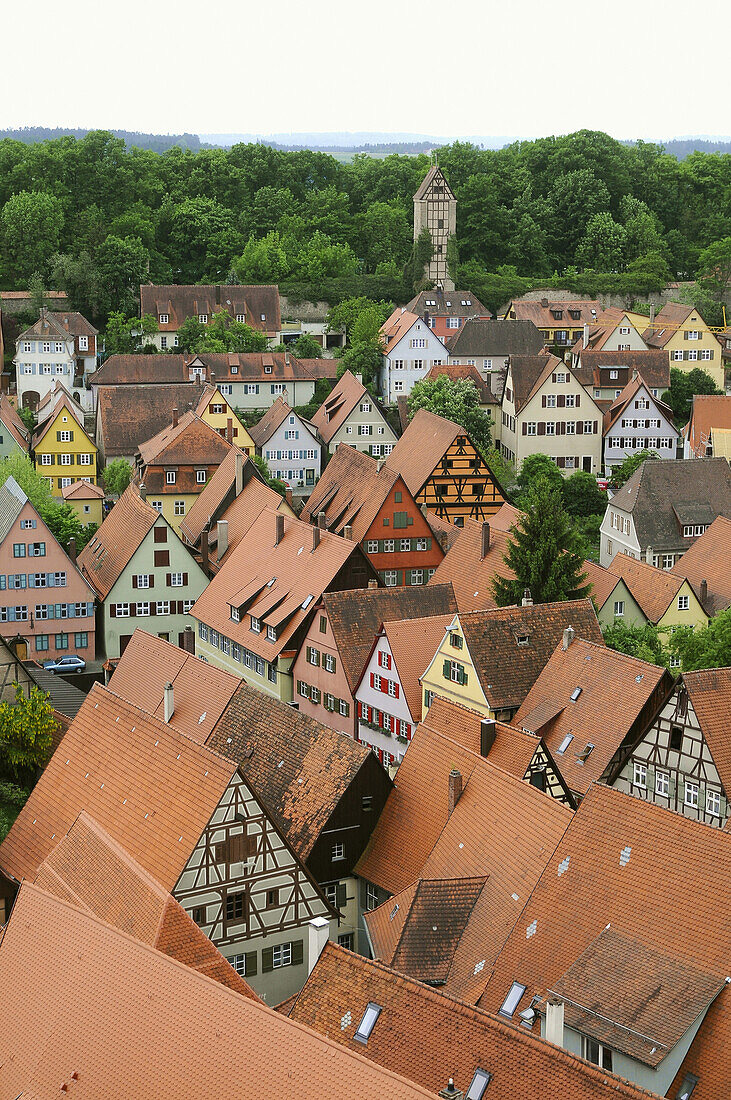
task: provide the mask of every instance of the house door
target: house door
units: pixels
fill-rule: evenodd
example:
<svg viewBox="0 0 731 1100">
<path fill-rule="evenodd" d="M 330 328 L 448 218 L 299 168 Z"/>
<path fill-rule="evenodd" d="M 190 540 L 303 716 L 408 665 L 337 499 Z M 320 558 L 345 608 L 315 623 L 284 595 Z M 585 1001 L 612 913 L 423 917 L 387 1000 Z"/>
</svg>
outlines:
<svg viewBox="0 0 731 1100">
<path fill-rule="evenodd" d="M 582 461 L 582 467 L 585 472 L 591 473 L 592 467 L 592 461 L 591 456 L 583 456 Z"/>
</svg>

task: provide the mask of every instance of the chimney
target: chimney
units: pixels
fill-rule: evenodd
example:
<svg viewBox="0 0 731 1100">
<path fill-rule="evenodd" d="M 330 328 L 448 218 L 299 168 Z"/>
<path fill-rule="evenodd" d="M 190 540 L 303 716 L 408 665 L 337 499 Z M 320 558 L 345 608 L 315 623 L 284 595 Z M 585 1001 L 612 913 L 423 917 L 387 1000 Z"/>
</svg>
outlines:
<svg viewBox="0 0 731 1100">
<path fill-rule="evenodd" d="M 708 592 L 708 587 L 707 580 L 703 579 L 700 583 L 700 601 L 703 606 L 707 602 Z"/>
<path fill-rule="evenodd" d="M 563 632 L 562 648 L 564 651 L 568 650 L 574 639 L 575 632 L 572 626 L 568 626 Z"/>
<path fill-rule="evenodd" d="M 343 537 L 348 540 L 352 540 L 353 532 L 352 525 L 345 525 L 343 529 Z"/>
<path fill-rule="evenodd" d="M 638 376 L 638 372 L 636 368 L 633 368 L 632 373 L 632 381 L 636 380 Z"/>
<path fill-rule="evenodd" d="M 548 308 L 549 303 L 548 299 L 545 297 L 541 299 L 540 303 L 542 308 Z"/>
<path fill-rule="evenodd" d="M 147 496 L 147 491 L 144 482 L 139 482 L 139 495 L 142 500 L 146 502 Z"/>
<path fill-rule="evenodd" d="M 288 368 L 290 364 L 290 356 L 288 351 L 285 351 L 285 363 Z"/>
<path fill-rule="evenodd" d="M 589 345 L 589 327 L 588 323 L 584 323 L 583 328 L 583 343 L 582 345 L 585 350 Z"/>
<path fill-rule="evenodd" d="M 243 470 L 244 462 L 243 455 L 237 452 L 235 458 L 235 494 L 237 498 L 242 491 L 244 486 Z"/>
<path fill-rule="evenodd" d="M 187 625 L 183 632 L 183 643 L 181 648 L 187 653 L 195 656 L 195 634 L 191 626 Z"/>
<path fill-rule="evenodd" d="M 178 424 L 178 408 L 173 406 L 172 415 L 172 427 L 176 427 Z"/>
<path fill-rule="evenodd" d="M 212 574 L 210 556 L 210 532 L 209 527 L 205 527 L 202 532 L 201 537 L 201 563 L 204 574 L 210 578 Z"/>
<path fill-rule="evenodd" d="M 486 521 L 482 524 L 481 547 L 481 560 L 487 556 L 490 545 L 490 523 Z"/>
<path fill-rule="evenodd" d="M 221 289 L 220 285 L 216 285 L 215 290 L 215 300 L 217 305 L 220 305 L 221 299 Z"/>
<path fill-rule="evenodd" d="M 285 518 L 282 513 L 276 513 L 276 523 L 275 546 L 279 544 L 283 539 L 285 526 L 284 522 Z"/>
<path fill-rule="evenodd" d="M 226 433 L 226 439 L 229 444 L 233 444 L 233 418 L 227 418 Z"/>
<path fill-rule="evenodd" d="M 522 606 L 524 607 L 533 606 L 533 601 L 530 590 L 527 586 L 524 590 L 522 601 Z"/>
<path fill-rule="evenodd" d="M 646 564 L 653 565 L 653 549 L 651 545 L 647 545 L 644 556 Z"/>
<path fill-rule="evenodd" d="M 480 753 L 482 757 L 487 757 L 494 743 L 496 736 L 496 721 L 493 719 L 482 719 L 480 723 Z"/>
<path fill-rule="evenodd" d="M 556 998 L 552 998 L 547 1001 L 546 1010 L 545 1037 L 546 1040 L 558 1046 L 564 1046 L 564 1006 L 563 1002 Z"/>
<path fill-rule="evenodd" d="M 378 581 L 375 579 L 369 579 L 368 584 L 368 589 L 373 590 L 378 588 Z"/>
<path fill-rule="evenodd" d="M 217 524 L 217 561 L 220 561 L 228 549 L 229 543 L 229 523 L 225 520 L 219 520 Z"/>
<path fill-rule="evenodd" d="M 293 496 L 291 488 L 287 487 L 285 489 L 285 501 L 292 509 L 293 505 Z"/>
<path fill-rule="evenodd" d="M 209 371 L 209 376 L 210 384 L 215 387 L 215 372 L 212 370 Z"/>
<path fill-rule="evenodd" d="M 40 310 L 40 314 L 41 318 L 45 320 L 47 317 L 48 311 L 47 307 L 43 306 L 42 306 Z"/>
<path fill-rule="evenodd" d="M 654 323 L 655 315 L 655 307 L 654 302 L 650 304 L 649 321 L 650 326 Z"/>
<path fill-rule="evenodd" d="M 73 536 L 69 539 L 68 552 L 67 550 L 68 556 L 73 563 L 76 564 L 77 556 L 76 544 L 76 540 Z"/>
<path fill-rule="evenodd" d="M 164 722 L 169 723 L 174 713 L 174 696 L 172 683 L 167 682 L 164 687 Z"/>
<path fill-rule="evenodd" d="M 450 773 L 448 779 L 448 813 L 451 815 L 462 793 L 462 774 L 454 767 Z"/>
<path fill-rule="evenodd" d="M 317 523 L 318 527 L 322 530 L 326 530 L 326 513 L 323 511 L 319 511 L 317 518 Z"/>
<path fill-rule="evenodd" d="M 456 1088 L 454 1083 L 454 1079 L 450 1077 L 446 1088 L 441 1090 L 437 1095 L 444 1100 L 463 1100 L 463 1095 L 462 1091 Z"/>
<path fill-rule="evenodd" d="M 308 976 L 312 972 L 329 937 L 329 920 L 321 916 L 313 919 L 308 922 L 308 956 L 307 960 L 308 970 Z"/>
<path fill-rule="evenodd" d="M 321 532 L 322 528 L 318 525 L 313 527 L 312 534 L 313 532 L 313 538 L 312 553 L 316 550 L 319 545 L 321 536 Z"/>
<path fill-rule="evenodd" d="M 426 503 L 427 502 L 425 502 L 421 504 L 420 509 L 424 517 L 426 518 L 428 513 L 428 507 Z"/>
</svg>

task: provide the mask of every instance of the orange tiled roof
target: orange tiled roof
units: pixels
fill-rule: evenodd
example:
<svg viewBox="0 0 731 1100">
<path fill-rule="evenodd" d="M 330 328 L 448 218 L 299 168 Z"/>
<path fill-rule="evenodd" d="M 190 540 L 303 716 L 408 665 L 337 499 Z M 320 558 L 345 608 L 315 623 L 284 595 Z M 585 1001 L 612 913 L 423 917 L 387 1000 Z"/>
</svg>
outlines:
<svg viewBox="0 0 731 1100">
<path fill-rule="evenodd" d="M 242 496 L 247 494 L 255 500 L 262 502 L 258 511 L 252 511 L 252 519 L 259 515 L 264 506 L 276 509 L 283 501 L 277 492 L 265 485 L 252 460 L 233 447 L 228 452 L 191 507 L 180 526 L 181 533 L 190 545 L 197 546 L 203 530 L 212 522 L 211 536 L 215 538 L 215 525 L 218 519 L 224 518 L 225 511 L 232 506 L 236 498 L 235 493 L 237 463 L 241 463 Z M 248 504 L 244 511 L 249 511 Z M 258 490 L 258 496 L 253 496 Z"/>
<path fill-rule="evenodd" d="M 365 387 L 350 371 L 345 371 L 329 395 L 312 417 L 312 423 L 318 431 L 327 445 L 365 395 L 372 404 L 373 401 Z"/>
<path fill-rule="evenodd" d="M 330 460 L 301 513 L 302 518 L 309 522 L 316 522 L 319 513 L 324 510 L 328 529 L 342 535 L 345 525 L 353 526 L 352 537 L 355 542 L 360 542 L 374 521 L 386 498 L 398 479 L 399 474 L 386 466 L 380 467 L 377 460 L 349 445 L 341 443 Z"/>
<path fill-rule="evenodd" d="M 267 1081 L 283 1096 L 297 1096 L 297 1100 L 316 1100 L 340 1094 L 346 1081 L 348 1094 L 361 1100 L 433 1100 L 433 1094 L 256 1001 L 240 995 L 28 883 L 22 887 L 0 949 L 0 983 L 4 997 L 0 1094 L 48 1100 L 62 1092 L 100 1098 L 127 1097 L 145 1100 L 184 1095 L 191 1100 L 209 1100 L 214 1096 L 235 1096 L 241 1100 L 258 1100 Z"/>
<path fill-rule="evenodd" d="M 104 499 L 105 493 L 103 487 L 82 480 L 74 481 L 71 485 L 62 488 L 62 495 L 64 500 L 87 499 Z"/>
<path fill-rule="evenodd" d="M 86 813 L 82 812 L 40 867 L 35 883 L 38 887 L 80 908 L 88 910 L 105 922 L 246 996 L 259 999 L 250 987 L 216 949 L 185 911 L 159 883 Z"/>
<path fill-rule="evenodd" d="M 164 690 L 167 682 L 173 685 L 174 710 L 169 724 L 200 743 L 205 742 L 241 683 L 240 678 L 194 656 L 175 645 L 138 628 L 134 633 L 118 663 L 109 684 L 110 690 L 126 701 L 164 720 Z"/>
<path fill-rule="evenodd" d="M 382 325 L 380 331 L 384 346 L 384 350 L 386 354 L 409 330 L 420 318 L 415 314 L 404 308 L 399 307 L 395 309 L 388 319 Z"/>
<path fill-rule="evenodd" d="M 672 691 L 673 677 L 665 669 L 577 637 L 565 651 L 559 643 L 514 717 L 514 724 L 541 735 L 568 786 L 577 793 L 585 794 L 591 783 L 600 778 L 623 741 L 630 734 L 641 715 L 649 723 Z M 562 753 L 561 748 L 570 736 L 570 742 Z M 578 689 L 580 693 L 574 701 L 573 696 Z"/>
<path fill-rule="evenodd" d="M 458 435 L 467 435 L 463 428 L 455 423 L 424 409 L 419 409 L 414 416 L 386 462 L 387 467 L 400 473 L 412 494 L 417 495 L 431 475 L 445 453 Z"/>
<path fill-rule="evenodd" d="M 215 429 L 191 410 L 179 418 L 177 424 L 170 424 L 151 439 L 139 445 L 139 454 L 144 465 L 219 465 L 232 447 Z"/>
<path fill-rule="evenodd" d="M 587 559 L 583 563 L 583 570 L 586 575 L 586 580 L 591 586 L 590 595 L 599 612 L 603 608 L 609 598 L 621 579 L 609 570 Z"/>
<path fill-rule="evenodd" d="M 388 641 L 409 710 L 415 723 L 419 722 L 422 710 L 422 695 L 420 678 L 426 670 L 443 639 L 446 630 L 455 617 L 452 613 L 430 617 L 388 622 L 383 625 L 383 631 Z"/>
<path fill-rule="evenodd" d="M 91 584 L 101 598 L 105 598 L 159 517 L 159 513 L 140 497 L 136 486 L 130 485 L 104 520 L 99 529 L 79 555 L 78 566 L 86 580 Z"/>
<path fill-rule="evenodd" d="M 200 745 L 170 726 L 97 684 L 92 689 L 0 848 L 0 868 L 17 880 L 34 876 L 43 862 L 83 809 L 167 890 L 171 891 L 237 767 L 235 763 Z"/>
<path fill-rule="evenodd" d="M 244 314 L 247 325 L 259 331 L 278 333 L 281 326 L 280 302 L 277 285 L 184 285 L 180 284 L 166 285 L 145 284 L 140 286 L 141 315 L 150 314 L 157 320 L 161 332 L 176 331 L 186 318 L 205 314 L 211 317 L 218 312 L 227 312 L 233 317 Z M 169 320 L 165 323 L 159 323 L 159 314 L 167 314 Z"/>
<path fill-rule="evenodd" d="M 0 394 L 0 420 L 13 437 L 20 447 L 24 450 L 28 450 L 28 430 L 19 415 L 16 408 L 11 403 L 6 393 Z"/>
<path fill-rule="evenodd" d="M 731 571 L 728 560 L 728 553 L 731 546 L 731 519 L 719 515 L 702 535 L 694 541 L 670 571 L 674 575 L 687 578 L 700 598 L 703 594 L 702 585 L 705 580 L 707 587 L 706 598 L 701 600 L 706 611 L 712 615 L 731 606 Z"/>
<path fill-rule="evenodd" d="M 438 364 L 431 367 L 425 377 L 426 381 L 434 381 L 441 376 L 445 376 L 451 381 L 471 381 L 478 392 L 480 404 L 499 404 L 499 398 L 492 393 L 489 385 L 480 374 L 474 364 Z"/>
<path fill-rule="evenodd" d="M 449 583 L 453 585 L 459 608 L 461 613 L 497 607 L 492 591 L 492 582 L 495 576 L 513 580 L 514 573 L 504 560 L 508 547 L 508 533 L 495 528 L 492 516 L 489 522 L 490 542 L 487 554 L 482 558 L 483 523 L 467 518 L 453 545 L 430 579 L 429 584 L 440 584 Z"/>
<path fill-rule="evenodd" d="M 537 327 L 545 329 L 577 328 L 586 323 L 592 323 L 602 310 L 601 303 L 597 300 L 551 300 L 544 298 L 527 300 L 513 300 L 510 304 L 516 315 L 515 320 L 531 320 Z M 564 315 L 558 319 L 554 318 L 551 309 L 562 310 Z M 572 318 L 569 313 L 570 309 L 580 310 L 580 318 Z"/>
<path fill-rule="evenodd" d="M 667 302 L 657 314 L 653 325 L 648 327 L 642 335 L 644 340 L 653 347 L 664 347 L 675 333 L 679 327 L 683 326 L 692 313 L 697 313 L 695 307 L 673 302 Z"/>
<path fill-rule="evenodd" d="M 534 994 L 545 995 L 609 923 L 618 932 L 698 968 L 726 974 L 731 940 L 731 924 L 728 919 L 731 892 L 731 835 L 598 783 L 589 790 L 529 898 L 498 961 L 480 1005 L 497 1011 L 517 976 L 528 988 L 517 1010 L 525 1008 Z M 731 1077 L 731 1044 L 727 1043 L 731 1019 L 731 999 L 726 988 L 711 1007 L 668 1095 L 674 1096 L 686 1070 L 699 1072 L 700 1079 L 693 1100 L 720 1100 Z M 628 1000 L 635 995 L 634 987 L 624 986 Z M 612 985 L 613 973 L 607 976 L 607 987 Z"/>
<path fill-rule="evenodd" d="M 685 432 L 693 457 L 704 458 L 706 454 L 706 444 L 711 441 L 714 429 L 731 429 L 731 396 L 694 395 L 690 419 Z"/>
<path fill-rule="evenodd" d="M 97 433 L 106 461 L 122 456 L 132 458 L 138 450 L 139 441 L 149 439 L 169 425 L 175 409 L 182 414 L 196 404 L 199 388 L 190 381 L 160 385 L 112 385 L 99 387 L 97 402 Z"/>
<path fill-rule="evenodd" d="M 173 383 L 190 383 L 190 372 L 185 356 L 181 354 L 161 353 L 157 354 L 111 354 L 92 376 L 92 385 L 104 387 L 111 385 L 165 385 Z"/>
<path fill-rule="evenodd" d="M 82 433 L 92 446 L 94 445 L 85 430 L 83 416 L 78 413 L 71 398 L 64 393 L 60 401 L 56 402 L 46 418 L 41 422 L 33 435 L 31 445 L 33 449 L 37 448 L 49 431 L 56 423 L 56 418 L 62 410 L 67 411 L 75 423 L 69 426 Z"/>
<path fill-rule="evenodd" d="M 651 622 L 657 623 L 666 611 L 685 582 L 685 578 L 633 558 L 628 554 L 622 552 L 615 555 L 608 567 L 609 571 L 624 581 L 644 613 Z"/>
<path fill-rule="evenodd" d="M 722 668 L 684 672 L 683 681 L 700 724 L 702 731 L 712 755 L 727 795 L 731 790 L 731 731 L 729 727 L 729 715 L 731 715 L 731 668 Z"/>
<path fill-rule="evenodd" d="M 290 1018 L 315 1029 L 352 1050 L 361 1051 L 376 1063 L 404 1074 L 435 1093 L 452 1077 L 456 1088 L 466 1095 L 478 1067 L 492 1075 L 486 1094 L 493 1100 L 524 1100 L 541 1095 L 544 1083 L 560 1100 L 648 1100 L 655 1096 L 523 1030 L 517 1029 L 487 1013 L 466 1005 L 377 962 L 349 952 L 328 942 L 305 986 L 288 1009 Z M 365 1047 L 353 1038 L 368 1002 L 376 1003 L 383 1009 Z"/>
<path fill-rule="evenodd" d="M 423 722 L 434 732 L 450 738 L 476 754 L 481 752 L 481 724 L 483 716 L 477 712 L 436 695 Z M 540 738 L 513 725 L 495 722 L 495 739 L 489 751 L 489 762 L 522 780 L 540 743 Z"/>
</svg>

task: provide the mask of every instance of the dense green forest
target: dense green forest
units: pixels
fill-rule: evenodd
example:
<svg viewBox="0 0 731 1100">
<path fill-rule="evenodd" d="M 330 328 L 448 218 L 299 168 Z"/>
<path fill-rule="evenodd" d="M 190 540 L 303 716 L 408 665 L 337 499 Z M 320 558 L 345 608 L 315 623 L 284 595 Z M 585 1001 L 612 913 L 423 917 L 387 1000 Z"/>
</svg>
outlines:
<svg viewBox="0 0 731 1100">
<path fill-rule="evenodd" d="M 357 293 L 398 300 L 413 290 L 412 197 L 430 164 L 427 157 L 394 155 L 380 160 L 360 155 L 347 165 L 320 151 L 286 152 L 258 144 L 195 151 L 174 147 L 161 153 L 131 147 L 111 133 L 96 131 L 79 140 L 69 136 L 34 144 L 0 140 L 0 287 L 23 288 L 37 271 L 48 288 L 67 290 L 76 306 L 102 322 L 112 309 L 135 312 L 139 282 L 275 281 L 302 297 L 323 294 L 333 300 Z M 731 235 L 731 155 L 695 153 L 680 162 L 653 144 L 624 145 L 599 132 L 582 131 L 570 136 L 517 143 L 499 150 L 483 150 L 462 142 L 440 149 L 439 161 L 459 201 L 457 249 L 451 261 L 456 277 L 493 306 L 536 280 L 559 279 L 566 285 L 597 291 L 623 285 L 640 295 L 672 278 L 695 279 L 706 247 Z"/>
</svg>

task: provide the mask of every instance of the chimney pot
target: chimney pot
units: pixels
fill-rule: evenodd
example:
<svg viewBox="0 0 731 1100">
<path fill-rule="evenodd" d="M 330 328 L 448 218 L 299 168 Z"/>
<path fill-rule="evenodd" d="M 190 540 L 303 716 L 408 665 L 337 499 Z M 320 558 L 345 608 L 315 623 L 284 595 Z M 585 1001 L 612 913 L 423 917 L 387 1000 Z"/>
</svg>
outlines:
<svg viewBox="0 0 731 1100">
<path fill-rule="evenodd" d="M 437 1095 L 444 1100 L 463 1100 L 463 1095 L 462 1091 L 456 1088 L 454 1083 L 454 1079 L 450 1077 L 446 1088 L 441 1090 Z"/>
<path fill-rule="evenodd" d="M 227 418 L 226 433 L 226 439 L 229 444 L 233 444 L 233 418 Z"/>
<path fill-rule="evenodd" d="M 650 304 L 649 320 L 649 324 L 652 325 L 654 321 L 655 317 L 655 308 L 654 304 Z"/>
<path fill-rule="evenodd" d="M 139 495 L 142 500 L 146 502 L 147 496 L 147 491 L 144 482 L 139 482 Z"/>
<path fill-rule="evenodd" d="M 462 784 L 463 780 L 461 774 L 457 769 L 453 768 L 448 777 L 448 811 L 450 815 L 453 811 L 462 793 Z"/>
<path fill-rule="evenodd" d="M 276 513 L 276 520 L 275 546 L 281 542 L 284 536 L 284 531 L 285 527 L 284 522 L 285 518 L 282 513 Z"/>
<path fill-rule="evenodd" d="M 244 462 L 243 455 L 237 452 L 235 458 L 235 493 L 237 498 L 242 491 L 244 482 L 243 475 L 243 466 Z"/>
<path fill-rule="evenodd" d="M 533 606 L 533 600 L 531 594 L 530 589 L 526 587 L 524 591 L 522 602 L 522 606 Z"/>
<path fill-rule="evenodd" d="M 319 511 L 317 518 L 317 523 L 318 527 L 322 530 L 326 530 L 326 515 L 324 511 Z"/>
<path fill-rule="evenodd" d="M 481 559 L 484 559 L 488 553 L 490 545 L 490 524 L 486 520 L 482 525 L 481 552 Z"/>
<path fill-rule="evenodd" d="M 73 563 L 76 564 L 77 557 L 76 542 L 75 536 L 69 539 L 68 552 L 68 556 Z"/>
<path fill-rule="evenodd" d="M 586 349 L 589 344 L 589 327 L 588 323 L 584 323 L 583 328 L 583 348 Z"/>
<path fill-rule="evenodd" d="M 495 741 L 496 735 L 496 721 L 493 719 L 482 719 L 480 725 L 480 753 L 482 757 L 487 757 Z"/>
<path fill-rule="evenodd" d="M 164 687 L 164 722 L 169 723 L 174 713 L 174 696 L 172 683 L 167 682 Z"/>
<path fill-rule="evenodd" d="M 563 636 L 562 647 L 565 652 L 568 649 L 574 640 L 575 632 L 572 626 L 569 626 L 563 630 Z"/>
<path fill-rule="evenodd" d="M 541 299 L 541 303 L 542 308 L 547 308 L 549 303 L 548 299 L 545 297 Z"/>
<path fill-rule="evenodd" d="M 217 524 L 217 561 L 220 561 L 227 551 L 229 544 L 229 524 L 227 520 L 219 520 Z"/>
<path fill-rule="evenodd" d="M 178 425 L 178 408 L 173 406 L 172 415 L 172 426 L 175 427 Z"/>
<path fill-rule="evenodd" d="M 545 1039 L 555 1045 L 560 1046 L 564 1046 L 564 1006 L 563 1002 L 556 998 L 552 998 L 547 1001 L 546 1010 Z"/>
<path fill-rule="evenodd" d="M 650 565 L 654 564 L 653 563 L 653 549 L 651 545 L 648 545 L 645 551 L 645 562 Z"/>
</svg>

